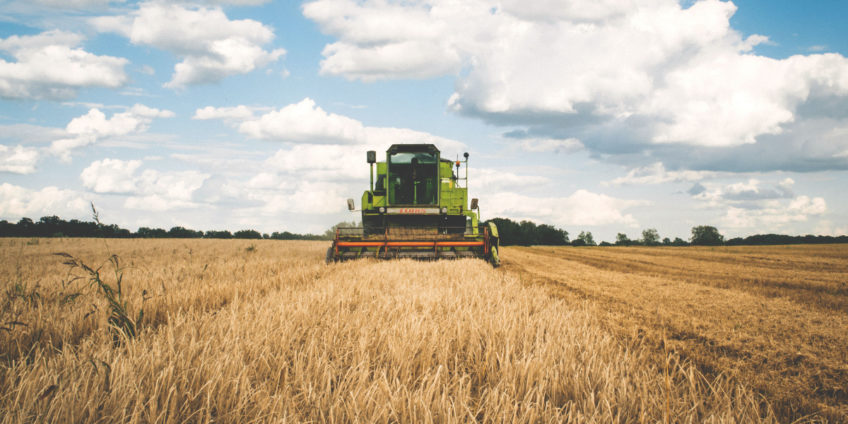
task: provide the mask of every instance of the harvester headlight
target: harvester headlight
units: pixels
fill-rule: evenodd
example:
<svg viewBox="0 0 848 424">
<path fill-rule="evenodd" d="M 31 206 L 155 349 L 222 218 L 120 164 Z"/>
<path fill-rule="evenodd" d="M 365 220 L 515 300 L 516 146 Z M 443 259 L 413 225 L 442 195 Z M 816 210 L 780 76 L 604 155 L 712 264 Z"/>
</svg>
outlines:
<svg viewBox="0 0 848 424">
<path fill-rule="evenodd" d="M 385 213 L 386 210 L 385 207 L 380 207 L 379 210 L 380 213 Z"/>
<path fill-rule="evenodd" d="M 446 207 L 444 207 L 441 209 L 441 213 L 443 214 L 447 214 L 448 211 Z"/>
</svg>

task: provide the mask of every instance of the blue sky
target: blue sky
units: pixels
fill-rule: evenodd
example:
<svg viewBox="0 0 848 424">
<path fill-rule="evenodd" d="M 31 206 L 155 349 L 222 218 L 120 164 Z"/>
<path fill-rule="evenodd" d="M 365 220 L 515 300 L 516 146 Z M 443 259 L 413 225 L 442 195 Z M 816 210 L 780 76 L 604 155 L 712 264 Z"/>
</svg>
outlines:
<svg viewBox="0 0 848 424">
<path fill-rule="evenodd" d="M 471 153 L 471 195 L 480 198 L 483 217 L 501 216 L 557 225 L 574 235 L 585 230 L 611 242 L 620 231 L 638 239 L 643 229 L 656 228 L 662 236 L 687 238 L 692 225 L 714 225 L 728 237 L 757 233 L 848 234 L 848 202 L 843 195 L 848 158 L 848 30 L 839 18 L 848 15 L 846 2 L 629 0 L 625 1 L 387 1 L 316 0 L 308 2 L 247 0 L 184 2 L 81 0 L 0 1 L 0 220 L 50 215 L 86 219 L 93 200 L 105 221 L 135 230 L 140 226 L 272 231 L 321 232 L 337 222 L 359 218 L 346 211 L 344 198 L 358 199 L 368 183 L 367 149 L 383 150 L 392 143 L 434 143 L 449 157 Z"/>
</svg>

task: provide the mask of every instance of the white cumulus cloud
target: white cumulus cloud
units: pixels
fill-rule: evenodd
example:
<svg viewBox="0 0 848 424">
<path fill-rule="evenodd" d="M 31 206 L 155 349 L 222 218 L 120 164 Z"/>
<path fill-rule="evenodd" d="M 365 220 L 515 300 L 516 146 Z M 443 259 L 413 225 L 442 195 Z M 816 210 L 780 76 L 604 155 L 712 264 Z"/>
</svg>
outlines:
<svg viewBox="0 0 848 424">
<path fill-rule="evenodd" d="M 78 34 L 57 30 L 53 30 L 30 36 L 12 36 L 0 40 L 0 52 L 8 53 L 15 60 L 10 62 L 0 58 L 0 97 L 12 99 L 65 99 L 74 97 L 80 88 L 89 87 L 101 87 L 116 88 L 126 83 L 127 79 L 124 68 L 128 61 L 123 58 L 92 54 L 79 47 L 84 38 Z"/>
<path fill-rule="evenodd" d="M 623 177 L 619 177 L 607 182 L 602 183 L 605 185 L 631 185 L 654 184 L 659 184 L 671 182 L 689 182 L 702 180 L 702 179 L 715 176 L 716 172 L 706 171 L 696 171 L 688 170 L 672 171 L 666 170 L 662 162 L 657 162 L 651 165 L 632 169 Z"/>
<path fill-rule="evenodd" d="M 755 178 L 745 181 L 728 184 L 705 183 L 706 187 L 693 195 L 696 199 L 707 202 L 711 206 L 722 207 L 726 205 L 745 205 L 750 208 L 754 208 L 763 201 L 769 201 L 779 199 L 791 199 L 796 197 L 791 188 L 795 181 L 789 178 L 770 186 L 764 186 L 761 181 Z"/>
<path fill-rule="evenodd" d="M 92 163 L 82 171 L 81 176 L 84 187 L 98 193 L 130 193 L 136 190 L 136 183 L 134 180 L 134 173 L 143 163 L 139 160 L 124 161 L 115 159 L 104 159 Z"/>
<path fill-rule="evenodd" d="M 142 162 L 138 160 L 125 161 L 109 158 L 93 162 L 81 172 L 81 177 L 84 187 L 98 193 L 124 194 L 129 196 L 126 200 L 124 206 L 130 209 L 157 211 L 163 211 L 175 209 L 199 207 L 199 203 L 194 199 L 194 195 L 211 175 L 194 170 L 182 171 L 159 171 L 151 169 L 146 169 L 138 172 L 142 166 Z"/>
<path fill-rule="evenodd" d="M 790 202 L 787 209 L 806 215 L 819 215 L 825 213 L 827 209 L 826 203 L 823 198 L 819 197 L 812 198 L 804 195 L 797 197 Z"/>
<path fill-rule="evenodd" d="M 240 105 L 235 107 L 220 107 L 218 108 L 209 106 L 196 110 L 193 119 L 200 120 L 220 119 L 225 120 L 246 120 L 254 117 L 254 110 L 244 105 Z"/>
<path fill-rule="evenodd" d="M 744 37 L 729 24 L 737 6 L 728 1 L 700 0 L 687 7 L 677 0 L 571 1 L 424 0 L 420 1 L 361 0 L 313 0 L 303 6 L 303 14 L 336 40 L 324 47 L 321 73 L 366 81 L 456 75 L 455 93 L 447 100 L 452 110 L 503 125 L 525 126 L 540 134 L 575 136 L 590 150 L 615 153 L 634 150 L 615 147 L 628 144 L 653 155 L 686 155 L 665 145 L 728 148 L 775 141 L 766 138 L 783 134 L 803 119 L 801 109 L 822 99 L 848 99 L 848 59 L 838 54 L 798 55 L 779 60 L 755 54 L 755 47 L 769 40 L 760 34 Z M 545 143 L 525 142 L 524 149 L 549 148 Z M 778 166 L 787 167 L 803 163 L 804 157 Z M 848 110 L 834 112 L 842 118 L 848 117 Z"/>
<path fill-rule="evenodd" d="M 365 176 L 367 171 L 365 164 L 365 150 L 360 146 L 337 146 L 329 145 L 297 144 L 288 149 L 281 149 L 265 161 L 265 169 L 269 172 L 282 173 L 291 176 L 287 180 L 294 182 L 300 179 L 310 181 L 326 181 L 331 180 L 342 181 Z"/>
<path fill-rule="evenodd" d="M 454 19 L 464 18 L 450 13 L 440 14 L 440 9 L 427 10 L 427 5 L 422 3 L 419 7 L 389 2 L 317 1 L 307 3 L 302 7 L 305 16 L 319 23 L 324 31 L 339 37 L 340 41 L 327 45 L 323 52 L 325 59 L 321 64 L 321 73 L 369 81 L 387 78 L 425 78 L 457 72 L 462 65 L 464 56 L 462 49 L 450 34 L 451 30 L 466 34 Z M 470 20 L 465 28 L 474 28 Z"/>
<path fill-rule="evenodd" d="M 58 156 L 64 160 L 69 162 L 71 152 L 77 148 L 92 144 L 102 139 L 112 137 L 144 132 L 148 129 L 154 118 L 170 118 L 175 116 L 173 112 L 149 107 L 140 104 L 136 104 L 124 112 L 114 113 L 111 118 L 106 118 L 105 114 L 97 108 L 91 108 L 87 114 L 72 119 L 66 127 L 66 132 L 69 136 L 53 142 L 49 148 L 50 152 Z"/>
<path fill-rule="evenodd" d="M 264 4 L 271 0 L 203 0 L 199 3 L 204 3 L 216 5 L 223 5 L 246 6 L 255 6 L 259 5 Z M 189 0 L 185 0 L 184 3 L 198 3 L 197 1 Z"/>
<path fill-rule="evenodd" d="M 52 8 L 56 8 L 80 10 L 89 9 L 101 9 L 107 7 L 114 0 L 35 0 L 34 3 L 51 7 Z M 118 0 L 119 3 L 124 0 Z"/>
<path fill-rule="evenodd" d="M 210 106 L 199 109 L 195 112 L 195 119 L 221 119 L 236 124 L 240 132 L 252 138 L 293 143 L 359 146 L 359 150 L 363 150 L 363 145 L 374 150 L 384 151 L 392 144 L 435 144 L 445 152 L 457 152 L 465 148 L 464 144 L 458 141 L 407 128 L 377 127 L 367 126 L 355 119 L 326 111 L 308 97 L 298 102 L 255 117 L 250 108 L 243 106 L 215 108 Z"/>
<path fill-rule="evenodd" d="M 811 197 L 807 195 L 796 195 L 792 189 L 795 183 L 793 179 L 786 178 L 776 183 L 766 184 L 756 178 L 728 184 L 705 183 L 693 197 L 702 202 L 706 207 L 716 209 L 724 213 L 721 219 L 722 226 L 751 233 L 777 233 L 783 231 L 791 231 L 793 223 L 806 222 L 813 217 L 820 217 L 826 214 L 828 210 L 825 199 L 821 197 Z"/>
<path fill-rule="evenodd" d="M 585 147 L 583 145 L 578 139 L 574 138 L 557 139 L 553 138 L 523 138 L 520 145 L 521 149 L 528 152 L 541 153 L 569 153 L 581 150 Z"/>
<path fill-rule="evenodd" d="M 658 87 L 649 100 L 641 105 L 637 113 L 665 120 L 656 126 L 653 141 L 660 143 L 681 143 L 720 147 L 755 143 L 759 136 L 783 133 L 785 125 L 796 121 L 798 106 L 812 98 L 830 96 L 848 96 L 848 59 L 836 54 L 795 56 L 782 60 L 725 52 L 709 54 L 665 74 L 666 87 Z"/>
<path fill-rule="evenodd" d="M 343 193 L 338 185 L 322 182 L 298 181 L 296 185 L 292 185 L 290 188 L 278 190 L 248 190 L 243 194 L 247 199 L 260 202 L 261 206 L 248 209 L 260 216 L 266 216 L 275 217 L 282 213 L 315 214 L 336 214 L 346 209 L 345 200 L 349 193 Z"/>
<path fill-rule="evenodd" d="M 542 185 L 551 182 L 547 177 L 531 175 L 519 175 L 508 171 L 483 168 L 475 168 L 469 170 L 469 179 L 473 189 L 488 193 L 495 193 L 502 190 L 526 190 L 530 188 Z M 465 168 L 461 166 L 458 177 L 465 178 Z M 460 184 L 465 187 L 465 182 L 461 182 Z"/>
<path fill-rule="evenodd" d="M 253 138 L 297 142 L 332 144 L 349 144 L 362 143 L 366 137 L 364 125 L 358 121 L 344 116 L 326 112 L 311 99 L 307 98 L 298 103 L 288 105 L 279 110 L 269 112 L 255 119 L 249 119 L 240 124 L 239 131 Z"/>
<path fill-rule="evenodd" d="M 575 226 L 623 225 L 634 226 L 638 224 L 635 218 L 631 214 L 624 212 L 629 208 L 645 204 L 643 201 L 619 199 L 603 194 L 595 193 L 582 189 L 576 191 L 569 196 L 561 197 L 534 197 L 512 192 L 503 192 L 487 195 L 481 205 L 486 216 L 507 216 L 521 220 L 525 219 L 543 223 L 549 223 L 560 227 Z"/>
<path fill-rule="evenodd" d="M 100 31 L 117 33 L 126 36 L 133 44 L 153 46 L 171 52 L 181 58 L 181 62 L 176 63 L 172 79 L 165 85 L 172 88 L 180 88 L 187 85 L 216 82 L 228 76 L 247 73 L 276 61 L 286 53 L 284 49 L 265 50 L 262 46 L 271 42 L 275 36 L 272 29 L 255 20 L 230 20 L 219 7 L 206 7 L 164 2 L 144 2 L 137 10 L 126 16 L 108 16 L 93 18 L 90 22 Z"/>
<path fill-rule="evenodd" d="M 73 216 L 80 217 L 88 213 L 89 202 L 83 198 L 83 194 L 75 191 L 62 189 L 52 186 L 45 187 L 39 190 L 32 190 L 27 188 L 6 183 L 0 183 L 0 216 L 12 218 L 58 215 L 65 217 Z"/>
<path fill-rule="evenodd" d="M 34 148 L 30 148 L 19 145 L 15 147 L 0 145 L 0 172 L 7 172 L 21 174 L 30 174 L 35 172 L 36 168 L 36 164 L 39 158 L 39 154 L 38 150 Z"/>
<path fill-rule="evenodd" d="M 743 208 L 730 206 L 722 220 L 725 226 L 731 228 L 738 228 L 765 233 L 775 233 L 787 228 L 788 224 L 799 222 L 806 222 L 810 217 L 823 215 L 827 210 L 826 203 L 822 197 L 811 198 L 807 196 L 798 196 L 787 203 L 776 201 L 768 201 L 759 208 Z"/>
</svg>

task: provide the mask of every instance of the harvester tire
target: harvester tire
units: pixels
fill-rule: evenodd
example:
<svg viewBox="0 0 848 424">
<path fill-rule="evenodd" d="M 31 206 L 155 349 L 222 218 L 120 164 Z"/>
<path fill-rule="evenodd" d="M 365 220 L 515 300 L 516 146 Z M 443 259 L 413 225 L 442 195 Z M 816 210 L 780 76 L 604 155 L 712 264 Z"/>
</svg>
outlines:
<svg viewBox="0 0 848 424">
<path fill-rule="evenodd" d="M 498 254 L 498 247 L 496 246 L 492 246 L 491 249 L 491 255 L 490 260 L 493 267 L 493 268 L 497 268 L 500 264 L 500 260 Z"/>
<path fill-rule="evenodd" d="M 329 247 L 327 250 L 325 259 L 325 263 L 328 264 L 334 262 L 334 252 L 333 247 Z"/>
</svg>

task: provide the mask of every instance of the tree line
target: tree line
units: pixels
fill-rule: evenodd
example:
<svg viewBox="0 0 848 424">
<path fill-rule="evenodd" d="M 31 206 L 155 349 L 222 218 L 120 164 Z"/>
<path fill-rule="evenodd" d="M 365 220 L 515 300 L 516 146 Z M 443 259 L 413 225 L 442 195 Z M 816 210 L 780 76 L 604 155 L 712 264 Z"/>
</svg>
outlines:
<svg viewBox="0 0 848 424">
<path fill-rule="evenodd" d="M 726 241 L 725 245 L 731 246 L 736 245 L 772 245 L 795 244 L 820 244 L 843 243 L 848 243 L 848 235 L 834 236 L 808 235 L 800 236 L 795 236 L 775 234 L 758 234 L 741 238 L 733 238 Z"/>
<path fill-rule="evenodd" d="M 501 245 L 529 245 L 613 246 L 712 246 L 806 244 L 848 243 L 848 236 L 827 236 L 815 235 L 795 236 L 775 234 L 760 234 L 726 240 L 716 227 L 704 225 L 692 227 L 690 239 L 661 237 L 656 229 L 643 229 L 641 238 L 631 240 L 625 233 L 618 233 L 614 243 L 603 241 L 598 244 L 590 231 L 581 231 L 576 238 L 570 241 L 568 231 L 546 224 L 537 224 L 525 220 L 517 222 L 507 218 L 494 218 L 488 221 L 497 224 Z M 232 232 L 225 230 L 200 231 L 177 226 L 168 229 L 143 227 L 133 232 L 113 224 L 106 225 L 96 221 L 64 220 L 56 216 L 47 216 L 35 221 L 29 218 L 22 218 L 16 224 L 0 219 L 0 237 L 84 237 L 127 238 L 187 238 L 242 239 L 305 240 L 333 240 L 336 227 L 356 227 L 361 224 L 354 222 L 341 222 L 320 235 L 292 233 L 288 231 L 263 233 L 250 229 Z"/>
<path fill-rule="evenodd" d="M 545 224 L 538 225 L 532 222 L 528 221 L 515 222 L 506 218 L 492 218 L 489 222 L 493 222 L 497 227 L 501 244 L 508 245 L 521 245 L 525 246 L 534 245 L 566 245 L 570 244 L 567 231 Z"/>
<path fill-rule="evenodd" d="M 261 233 L 252 229 L 241 230 L 233 232 L 223 230 L 200 231 L 177 226 L 167 230 L 159 228 L 140 227 L 135 233 L 114 224 L 108 225 L 96 222 L 73 219 L 66 221 L 56 216 L 47 216 L 35 221 L 29 218 L 22 218 L 16 223 L 11 223 L 5 220 L 0 221 L 0 237 L 74 237 L 137 238 L 199 238 L 222 239 L 263 239 L 286 240 L 330 240 L 326 233 L 322 235 L 292 233 L 287 231 L 267 233 Z"/>
<path fill-rule="evenodd" d="M 536 245 L 609 246 L 711 246 L 806 244 L 848 243 L 848 236 L 816 236 L 812 235 L 796 236 L 773 234 L 759 234 L 745 237 L 726 240 L 716 227 L 705 225 L 692 227 L 690 239 L 686 240 L 676 237 L 672 239 L 667 237 L 661 238 L 658 231 L 654 228 L 642 230 L 642 237 L 637 239 L 631 239 L 624 233 L 617 233 L 615 243 L 603 241 L 598 244 L 590 231 L 581 231 L 574 240 L 569 241 L 569 233 L 565 230 L 545 224 L 538 225 L 529 221 L 516 222 L 506 218 L 494 218 L 488 221 L 497 224 L 501 245 L 520 245 L 525 246 Z"/>
</svg>

